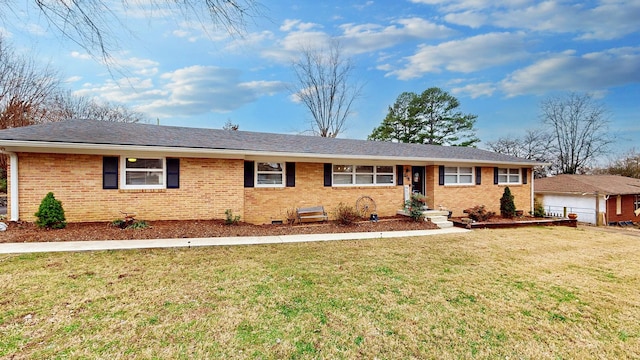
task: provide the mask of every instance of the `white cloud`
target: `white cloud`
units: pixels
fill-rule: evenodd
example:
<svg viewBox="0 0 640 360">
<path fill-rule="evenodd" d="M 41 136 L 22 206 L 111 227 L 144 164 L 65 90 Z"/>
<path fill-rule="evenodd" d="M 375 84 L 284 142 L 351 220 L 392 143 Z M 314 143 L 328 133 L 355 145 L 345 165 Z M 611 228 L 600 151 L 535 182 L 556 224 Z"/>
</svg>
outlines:
<svg viewBox="0 0 640 360">
<path fill-rule="evenodd" d="M 278 81 L 270 81 L 258 80 L 244 82 L 240 81 L 241 70 L 195 65 L 162 74 L 154 79 L 148 78 L 123 78 L 116 80 L 110 79 L 102 84 L 85 83 L 81 89 L 74 92 L 76 95 L 90 97 L 103 101 L 127 104 L 136 110 L 146 113 L 149 117 L 182 117 L 191 116 L 213 112 L 228 112 L 239 108 L 264 96 L 271 96 L 286 89 L 285 84 Z"/>
<path fill-rule="evenodd" d="M 33 35 L 40 36 L 45 36 L 47 33 L 46 29 L 44 29 L 41 25 L 33 23 L 29 23 L 29 24 L 24 25 L 24 29 L 28 32 Z"/>
<path fill-rule="evenodd" d="M 471 11 L 462 12 L 446 14 L 443 18 L 447 21 L 454 24 L 463 25 L 473 28 L 479 28 L 484 25 L 488 22 L 488 15 L 479 12 Z"/>
<path fill-rule="evenodd" d="M 545 1 L 532 1 L 528 0 L 514 1 L 463 0 L 457 1 L 431 0 L 412 0 L 416 3 L 438 6 L 439 10 L 446 13 L 443 18 L 450 23 L 477 28 L 484 26 L 494 26 L 506 29 L 522 29 L 541 32 L 576 34 L 579 39 L 596 39 L 605 40 L 619 38 L 626 35 L 637 33 L 639 29 L 637 23 L 640 16 L 640 0 L 598 0 L 594 2 L 549 0 Z"/>
<path fill-rule="evenodd" d="M 285 32 L 296 31 L 308 31 L 315 28 L 322 28 L 322 26 L 318 24 L 309 22 L 303 22 L 298 19 L 285 19 L 283 23 L 278 30 Z"/>
<path fill-rule="evenodd" d="M 107 65 L 115 69 L 121 69 L 125 72 L 140 76 L 152 76 L 157 73 L 159 64 L 157 61 L 135 57 L 127 57 L 127 52 L 121 52 L 123 53 L 116 54 L 112 57 L 107 59 L 100 59 L 102 63 Z M 90 60 L 92 61 L 97 60 L 89 54 L 76 51 L 72 51 L 69 55 L 73 58 L 83 60 Z"/>
<path fill-rule="evenodd" d="M 483 9 L 492 7 L 496 8 L 511 7 L 518 7 L 536 0 L 410 0 L 412 3 L 436 6 L 445 11 L 461 11 Z"/>
<path fill-rule="evenodd" d="M 138 111 L 143 111 L 152 115 L 161 117 L 170 116 L 187 116 L 201 114 L 209 112 L 228 112 L 255 101 L 260 97 L 272 95 L 285 89 L 285 84 L 275 81 L 260 81 L 240 82 L 239 78 L 241 74 L 239 70 L 197 65 L 162 74 L 161 79 L 165 83 L 159 87 L 162 89 L 161 96 L 137 107 Z"/>
<path fill-rule="evenodd" d="M 512 73 L 502 81 L 500 85 L 503 91 L 509 96 L 514 96 L 531 93 L 541 94 L 547 91 L 559 90 L 564 91 L 595 91 L 607 88 L 621 86 L 640 82 L 640 47 L 625 47 L 590 53 L 579 56 L 570 51 L 554 55 Z"/>
<path fill-rule="evenodd" d="M 456 95 L 467 95 L 473 98 L 477 98 L 483 96 L 492 96 L 496 89 L 496 85 L 492 83 L 485 82 L 485 83 L 470 84 L 460 87 L 454 87 L 451 92 Z"/>
<path fill-rule="evenodd" d="M 388 25 L 382 25 L 370 23 L 358 24 L 353 23 L 343 24 L 338 27 L 342 32 L 334 37 L 340 41 L 344 53 L 349 55 L 366 53 L 391 47 L 413 40 L 443 38 L 451 35 L 455 32 L 445 26 L 436 24 L 420 18 L 415 17 L 395 20 Z M 312 48 L 326 46 L 333 37 L 327 33 L 315 29 L 319 26 L 305 26 L 298 20 L 286 20 L 280 29 L 288 32 L 283 39 L 279 41 L 273 46 L 262 51 L 262 56 L 280 62 L 288 62 L 299 54 L 300 48 L 307 47 Z"/>
<path fill-rule="evenodd" d="M 385 26 L 370 23 L 364 24 L 345 24 L 339 27 L 344 31 L 339 37 L 343 43 L 347 52 L 356 54 L 368 52 L 391 47 L 412 40 L 442 38 L 453 35 L 454 31 L 442 25 L 438 25 L 423 19 L 414 17 L 401 19 L 392 22 L 391 25 Z"/>
<path fill-rule="evenodd" d="M 217 42 L 227 41 L 231 39 L 229 33 L 222 27 L 218 26 L 212 22 L 187 21 L 183 21 L 178 24 L 178 29 L 171 31 L 172 35 L 179 38 L 184 38 L 193 43 L 194 42 L 205 39 L 210 41 Z"/>
<path fill-rule="evenodd" d="M 102 84 L 87 83 L 83 84 L 82 88 L 74 92 L 75 95 L 94 98 L 104 101 L 119 103 L 127 103 L 134 104 L 140 101 L 145 101 L 153 97 L 162 96 L 163 92 L 155 88 L 151 79 L 133 78 L 123 78 L 116 80 L 110 79 Z"/>
<path fill-rule="evenodd" d="M 330 41 L 330 36 L 326 33 L 317 31 L 313 32 L 302 32 L 296 31 L 288 34 L 281 41 L 277 42 L 275 46 L 267 48 L 261 51 L 261 56 L 265 58 L 274 60 L 283 63 L 288 63 L 297 56 L 299 55 L 300 49 L 305 47 L 312 48 L 326 46 Z"/>
<path fill-rule="evenodd" d="M 492 67 L 509 63 L 526 57 L 528 54 L 525 48 L 524 35 L 508 33 L 490 33 L 459 40 L 446 42 L 433 46 L 421 46 L 415 54 L 406 58 L 409 63 L 403 68 L 392 72 L 386 75 L 394 75 L 403 80 L 417 78 L 427 73 L 438 73 L 444 70 L 456 72 L 469 73 Z"/>
<path fill-rule="evenodd" d="M 93 59 L 92 56 L 86 53 L 81 53 L 77 51 L 73 51 L 69 54 L 74 58 L 84 60 L 91 60 Z"/>
<path fill-rule="evenodd" d="M 80 76 L 71 76 L 64 80 L 65 83 L 72 83 L 77 82 L 82 80 L 82 77 Z"/>
<path fill-rule="evenodd" d="M 13 35 L 10 31 L 5 28 L 0 26 L 0 37 L 6 39 L 8 39 L 12 37 Z"/>
</svg>

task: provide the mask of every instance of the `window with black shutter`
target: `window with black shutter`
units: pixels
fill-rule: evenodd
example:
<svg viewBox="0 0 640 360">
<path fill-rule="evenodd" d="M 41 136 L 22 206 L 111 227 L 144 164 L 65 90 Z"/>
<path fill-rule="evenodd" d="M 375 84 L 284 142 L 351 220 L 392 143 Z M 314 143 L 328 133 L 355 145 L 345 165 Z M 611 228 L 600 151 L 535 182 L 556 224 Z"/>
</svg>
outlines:
<svg viewBox="0 0 640 360">
<path fill-rule="evenodd" d="M 176 158 L 166 158 L 166 173 L 167 181 L 166 179 L 167 188 L 173 188 L 171 189 L 179 188 L 180 178 L 180 159 Z"/>
<path fill-rule="evenodd" d="M 295 187 L 296 162 L 287 162 L 285 167 L 286 169 L 286 187 Z"/>
<path fill-rule="evenodd" d="M 244 164 L 244 187 L 247 188 L 253 188 L 254 186 L 254 173 L 255 163 L 252 161 L 245 161 Z"/>
<path fill-rule="evenodd" d="M 119 157 L 103 157 L 103 189 L 118 189 L 118 177 Z"/>
<path fill-rule="evenodd" d="M 327 187 L 331 187 L 332 185 L 332 164 L 330 163 L 325 163 L 324 166 L 324 186 Z"/>
</svg>

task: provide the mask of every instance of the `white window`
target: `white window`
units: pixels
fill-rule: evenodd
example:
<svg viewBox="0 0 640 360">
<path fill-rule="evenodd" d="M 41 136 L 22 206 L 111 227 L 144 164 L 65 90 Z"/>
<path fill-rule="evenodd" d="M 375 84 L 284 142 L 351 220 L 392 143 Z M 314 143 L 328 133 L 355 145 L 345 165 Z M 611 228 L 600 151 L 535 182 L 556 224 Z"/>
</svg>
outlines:
<svg viewBox="0 0 640 360">
<path fill-rule="evenodd" d="M 616 215 L 621 215 L 622 213 L 622 196 L 620 195 L 619 194 L 616 198 Z"/>
<path fill-rule="evenodd" d="M 394 166 L 390 165 L 386 166 L 364 165 L 333 165 L 333 184 L 338 186 L 351 185 L 365 185 L 375 186 L 394 185 Z"/>
<path fill-rule="evenodd" d="M 256 171 L 256 186 L 261 187 L 283 187 L 285 178 L 284 163 L 257 162 Z"/>
<path fill-rule="evenodd" d="M 498 184 L 521 184 L 520 175 L 521 174 L 520 169 L 516 168 L 498 168 Z"/>
<path fill-rule="evenodd" d="M 147 158 L 125 157 L 121 157 L 122 179 L 123 189 L 161 189 L 165 188 L 165 158 Z"/>
<path fill-rule="evenodd" d="M 473 167 L 445 167 L 445 185 L 451 185 L 455 184 L 460 185 L 472 185 L 474 176 L 473 173 Z"/>
</svg>

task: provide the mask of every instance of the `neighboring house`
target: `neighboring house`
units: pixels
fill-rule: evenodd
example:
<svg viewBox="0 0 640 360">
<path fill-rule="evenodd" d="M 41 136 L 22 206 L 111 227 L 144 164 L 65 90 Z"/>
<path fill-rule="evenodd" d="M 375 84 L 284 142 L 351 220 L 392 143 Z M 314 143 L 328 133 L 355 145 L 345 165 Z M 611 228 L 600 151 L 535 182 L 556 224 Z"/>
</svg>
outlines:
<svg viewBox="0 0 640 360">
<path fill-rule="evenodd" d="M 286 221 L 288 213 L 295 208 L 322 205 L 330 215 L 340 203 L 354 206 L 358 198 L 366 195 L 374 199 L 379 216 L 394 216 L 412 190 L 428 196 L 428 205 L 433 208 L 445 207 L 461 217 L 465 208 L 483 204 L 490 210 L 499 212 L 499 200 L 506 186 L 510 187 L 518 209 L 530 211 L 533 205 L 532 168 L 537 162 L 473 148 L 326 138 L 307 136 L 80 120 L 70 120 L 0 131 L 0 150 L 9 156 L 9 219 L 32 221 L 42 199 L 50 191 L 62 201 L 68 222 L 109 221 L 122 217 L 121 211 L 136 213 L 138 218 L 147 220 L 224 219 L 227 208 L 247 222 L 258 224 Z"/>
<path fill-rule="evenodd" d="M 611 175 L 569 175 L 565 174 L 536 180 L 535 187 L 535 197 L 545 207 L 546 211 L 554 214 L 565 215 L 571 212 L 578 214 L 578 221 L 601 225 L 628 221 L 639 222 L 640 216 L 635 215 L 640 206 L 640 179 Z"/>
</svg>

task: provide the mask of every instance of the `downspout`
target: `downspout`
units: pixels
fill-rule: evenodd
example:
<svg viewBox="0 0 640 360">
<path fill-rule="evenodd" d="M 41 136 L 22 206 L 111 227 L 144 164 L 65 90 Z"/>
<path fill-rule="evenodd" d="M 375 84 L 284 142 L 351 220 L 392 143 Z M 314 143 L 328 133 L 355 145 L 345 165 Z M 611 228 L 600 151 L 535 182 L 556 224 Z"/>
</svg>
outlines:
<svg viewBox="0 0 640 360">
<path fill-rule="evenodd" d="M 535 212 L 536 211 L 535 206 L 535 202 L 534 195 L 535 197 L 534 188 L 534 177 L 535 179 L 533 168 L 531 168 L 531 183 L 530 190 L 531 194 L 530 199 L 530 204 L 531 214 L 532 216 Z"/>
<path fill-rule="evenodd" d="M 4 154 L 9 156 L 10 160 L 10 189 L 9 193 L 11 206 L 10 211 L 11 216 L 10 221 L 14 221 L 14 222 L 19 220 L 19 208 L 18 175 L 18 157 L 16 153 L 12 152 L 8 152 L 2 149 L 0 151 Z"/>
</svg>

